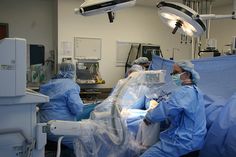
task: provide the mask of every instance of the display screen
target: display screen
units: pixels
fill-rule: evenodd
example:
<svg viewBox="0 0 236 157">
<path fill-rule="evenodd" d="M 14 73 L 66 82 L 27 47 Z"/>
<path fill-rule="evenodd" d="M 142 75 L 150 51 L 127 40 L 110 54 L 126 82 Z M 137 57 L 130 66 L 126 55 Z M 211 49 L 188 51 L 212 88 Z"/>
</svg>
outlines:
<svg viewBox="0 0 236 157">
<path fill-rule="evenodd" d="M 45 49 L 43 45 L 29 45 L 30 47 L 29 52 L 30 50 L 30 65 L 40 64 L 44 65 L 44 63 Z"/>
<path fill-rule="evenodd" d="M 8 24 L 4 23 L 0 23 L 0 40 L 4 38 L 8 38 L 9 37 L 8 30 Z"/>
<path fill-rule="evenodd" d="M 153 46 L 149 45 L 151 46 L 142 46 L 142 55 L 143 57 L 147 57 L 149 60 L 150 62 L 152 60 L 152 56 L 155 55 L 161 56 L 160 55 L 160 46 Z"/>
</svg>

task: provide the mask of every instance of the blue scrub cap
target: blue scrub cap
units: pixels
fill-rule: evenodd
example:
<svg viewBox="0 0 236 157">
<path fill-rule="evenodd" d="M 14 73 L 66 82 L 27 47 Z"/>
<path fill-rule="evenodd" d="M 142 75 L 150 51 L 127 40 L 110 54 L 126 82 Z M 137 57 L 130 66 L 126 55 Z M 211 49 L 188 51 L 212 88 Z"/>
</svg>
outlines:
<svg viewBox="0 0 236 157">
<path fill-rule="evenodd" d="M 133 64 L 149 64 L 150 62 L 147 57 L 140 57 L 134 61 Z"/>
<path fill-rule="evenodd" d="M 189 61 L 180 61 L 176 63 L 176 64 L 186 71 L 191 72 L 192 76 L 192 80 L 196 85 L 197 83 L 200 78 L 199 74 L 194 69 L 194 64 L 193 64 Z"/>
<path fill-rule="evenodd" d="M 62 78 L 66 78 L 73 79 L 75 75 L 75 68 L 74 64 L 70 63 L 61 63 L 59 71 L 56 77 L 54 77 L 58 79 Z"/>
</svg>

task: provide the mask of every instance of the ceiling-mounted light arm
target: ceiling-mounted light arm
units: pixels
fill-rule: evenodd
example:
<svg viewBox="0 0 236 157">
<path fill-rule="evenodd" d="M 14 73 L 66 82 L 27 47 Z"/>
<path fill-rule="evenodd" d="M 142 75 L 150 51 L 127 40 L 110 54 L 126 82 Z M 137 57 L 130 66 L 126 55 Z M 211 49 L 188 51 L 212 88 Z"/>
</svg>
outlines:
<svg viewBox="0 0 236 157">
<path fill-rule="evenodd" d="M 223 15 L 209 14 L 202 14 L 197 17 L 194 18 L 197 19 L 200 17 L 202 20 L 207 20 L 222 19 L 229 19 L 232 18 L 230 19 L 235 19 L 235 15 L 231 14 L 233 15 L 228 14 L 230 15 Z"/>
<path fill-rule="evenodd" d="M 207 20 L 222 19 L 236 19 L 236 0 L 234 0 L 233 3 L 233 10 L 232 14 L 221 15 L 211 14 L 204 14 L 198 15 L 195 17 L 193 17 L 193 19 L 197 19 L 201 18 L 203 20 Z"/>
</svg>

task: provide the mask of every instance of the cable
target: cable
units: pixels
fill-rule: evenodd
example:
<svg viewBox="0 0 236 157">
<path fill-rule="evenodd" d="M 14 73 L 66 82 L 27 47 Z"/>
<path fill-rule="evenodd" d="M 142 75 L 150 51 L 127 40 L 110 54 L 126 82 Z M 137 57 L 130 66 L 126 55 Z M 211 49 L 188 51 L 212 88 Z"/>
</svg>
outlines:
<svg viewBox="0 0 236 157">
<path fill-rule="evenodd" d="M 24 156 L 29 157 L 33 156 L 32 155 L 32 152 L 34 148 L 35 144 L 36 141 L 34 139 L 31 144 L 26 145 L 26 155 Z"/>
<path fill-rule="evenodd" d="M 57 153 L 56 157 L 60 157 L 61 151 L 61 142 L 64 137 L 65 136 L 60 136 L 62 137 L 59 137 L 57 145 Z"/>
</svg>

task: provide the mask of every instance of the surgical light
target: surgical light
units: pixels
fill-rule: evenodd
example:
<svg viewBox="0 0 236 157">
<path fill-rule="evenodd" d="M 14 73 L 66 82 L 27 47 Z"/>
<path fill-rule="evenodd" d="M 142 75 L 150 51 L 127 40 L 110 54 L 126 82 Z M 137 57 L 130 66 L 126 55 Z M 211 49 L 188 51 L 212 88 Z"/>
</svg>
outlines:
<svg viewBox="0 0 236 157">
<path fill-rule="evenodd" d="M 191 36 L 200 36 L 206 29 L 206 28 L 202 20 L 199 16 L 197 12 L 196 12 L 192 9 L 180 3 L 171 2 L 167 2 L 161 1 L 157 6 L 160 17 L 163 22 L 168 25 L 173 29 L 172 33 L 174 34 L 177 32 Z M 195 18 L 195 17 L 199 17 L 200 18 Z"/>
<path fill-rule="evenodd" d="M 224 15 L 206 14 L 200 15 L 192 9 L 180 3 L 174 2 L 166 2 L 162 1 L 157 4 L 158 12 L 162 21 L 173 29 L 172 33 L 174 34 L 177 32 L 191 36 L 192 36 L 196 37 L 201 35 L 206 29 L 203 20 L 222 19 L 227 19 L 231 18 L 232 19 L 236 19 L 236 0 L 233 0 L 233 10 L 232 14 Z"/>
<path fill-rule="evenodd" d="M 135 5 L 136 4 L 136 0 L 85 0 L 85 2 L 81 4 L 82 5 L 78 8 L 75 8 L 74 10 L 75 14 L 76 14 L 80 13 L 81 15 L 86 16 L 94 15 L 102 13 L 107 13 L 110 23 L 112 23 L 115 17 L 114 14 L 115 11 L 118 10 L 128 7 L 131 7 Z"/>
</svg>

